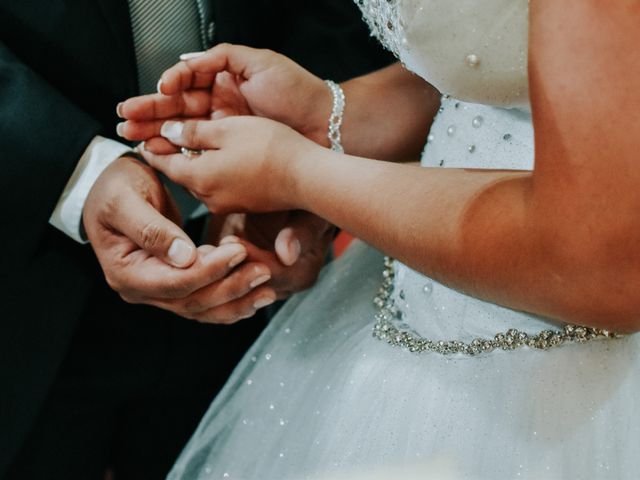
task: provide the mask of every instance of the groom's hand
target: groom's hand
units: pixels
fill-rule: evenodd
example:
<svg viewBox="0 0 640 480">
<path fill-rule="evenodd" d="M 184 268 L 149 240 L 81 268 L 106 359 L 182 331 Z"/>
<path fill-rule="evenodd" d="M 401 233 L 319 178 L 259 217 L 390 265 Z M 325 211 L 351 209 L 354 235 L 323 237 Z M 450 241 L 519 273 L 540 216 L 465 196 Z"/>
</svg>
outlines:
<svg viewBox="0 0 640 480">
<path fill-rule="evenodd" d="M 247 256 L 246 246 L 236 243 L 230 243 L 217 248 L 207 245 L 197 248 L 179 226 L 179 214 L 171 198 L 151 168 L 130 157 L 122 157 L 106 169 L 93 186 L 84 207 L 83 218 L 85 230 L 104 272 L 108 284 L 128 302 L 149 304 L 171 311 L 184 317 L 210 323 L 228 323 L 253 315 L 258 308 L 275 300 L 276 295 L 272 288 L 263 285 L 272 276 L 267 266 L 258 262 L 244 262 Z"/>
<path fill-rule="evenodd" d="M 246 246 L 249 260 L 261 262 L 268 266 L 273 276 L 268 284 L 276 291 L 279 299 L 287 298 L 291 294 L 308 288 L 314 284 L 320 271 L 324 264 L 334 236 L 335 227 L 326 221 L 310 213 L 301 211 L 260 214 L 232 214 L 225 216 L 213 216 L 210 223 L 209 241 L 217 244 L 220 238 L 222 243 L 240 241 Z"/>
</svg>

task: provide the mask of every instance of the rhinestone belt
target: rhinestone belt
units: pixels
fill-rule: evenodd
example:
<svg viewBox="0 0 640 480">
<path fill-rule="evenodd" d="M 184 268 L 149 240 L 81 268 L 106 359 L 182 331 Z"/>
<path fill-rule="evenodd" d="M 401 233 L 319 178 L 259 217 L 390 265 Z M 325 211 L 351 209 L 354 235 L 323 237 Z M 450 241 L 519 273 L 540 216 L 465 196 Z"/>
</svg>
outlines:
<svg viewBox="0 0 640 480">
<path fill-rule="evenodd" d="M 583 343 L 597 339 L 616 338 L 623 336 L 605 330 L 566 324 L 562 330 L 544 330 L 534 335 L 512 329 L 504 333 L 498 333 L 492 338 L 477 338 L 468 343 L 453 340 L 432 340 L 422 337 L 411 331 L 400 328 L 394 324 L 394 320 L 399 320 L 402 314 L 391 297 L 394 287 L 394 280 L 393 259 L 385 256 L 382 284 L 374 300 L 377 312 L 375 317 L 376 321 L 373 331 L 373 336 L 393 346 L 404 348 L 411 352 L 420 353 L 428 352 L 444 355 L 460 354 L 472 356 L 493 351 L 497 349 L 510 350 L 526 347 L 545 350 L 568 343 Z"/>
</svg>

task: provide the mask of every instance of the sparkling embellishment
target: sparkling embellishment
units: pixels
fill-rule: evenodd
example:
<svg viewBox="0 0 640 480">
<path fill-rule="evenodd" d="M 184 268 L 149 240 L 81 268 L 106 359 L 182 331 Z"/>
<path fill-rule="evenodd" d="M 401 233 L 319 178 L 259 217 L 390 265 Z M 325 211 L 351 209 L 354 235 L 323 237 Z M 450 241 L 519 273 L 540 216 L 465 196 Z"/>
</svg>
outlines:
<svg viewBox="0 0 640 480">
<path fill-rule="evenodd" d="M 432 143 L 433 142 L 435 138 L 433 134 L 429 134 L 427 138 L 427 142 L 430 143 Z"/>
<path fill-rule="evenodd" d="M 455 135 L 456 131 L 456 127 L 453 125 L 452 125 L 447 128 L 447 134 L 449 137 L 453 137 Z"/>
<path fill-rule="evenodd" d="M 469 54 L 466 58 L 466 62 L 469 67 L 476 68 L 480 65 L 480 61 L 479 57 L 475 54 Z"/>
<path fill-rule="evenodd" d="M 333 103 L 328 125 L 328 136 L 331 146 L 331 150 L 341 153 L 345 153 L 341 143 L 341 128 L 343 121 L 343 117 L 346 101 L 344 91 L 338 84 L 331 80 L 325 80 L 326 85 L 328 86 L 332 94 Z"/>
<path fill-rule="evenodd" d="M 469 153 L 474 153 L 476 149 L 476 146 L 474 145 L 470 145 L 468 148 Z"/>
<path fill-rule="evenodd" d="M 365 21 L 368 25 L 372 36 L 376 37 L 382 44 L 386 48 L 392 52 L 396 57 L 400 58 L 400 47 L 408 45 L 408 41 L 403 33 L 402 23 L 399 17 L 399 0 L 356 0 L 357 5 L 360 7 Z"/>
<path fill-rule="evenodd" d="M 428 283 L 423 286 L 423 292 L 426 294 L 431 294 L 433 291 L 433 285 L 432 283 Z"/>
<path fill-rule="evenodd" d="M 473 356 L 499 349 L 509 351 L 525 347 L 544 350 L 562 345 L 566 343 L 583 343 L 598 339 L 617 338 L 622 336 L 605 330 L 567 324 L 562 330 L 545 330 L 534 335 L 514 329 L 510 329 L 503 333 L 498 333 L 492 338 L 478 338 L 468 343 L 454 340 L 433 340 L 422 337 L 413 332 L 394 325 L 394 320 L 401 318 L 402 313 L 395 304 L 392 298 L 394 286 L 394 278 L 393 259 L 385 256 L 382 284 L 374 301 L 377 311 L 375 318 L 376 322 L 373 329 L 373 336 L 393 346 L 404 348 L 411 352 L 418 353 L 435 353 L 443 355 L 459 354 Z"/>
<path fill-rule="evenodd" d="M 484 121 L 484 119 L 482 116 L 478 115 L 479 116 L 474 117 L 472 121 L 472 126 L 475 128 L 480 128 L 482 125 Z"/>
<path fill-rule="evenodd" d="M 503 140 L 508 141 L 512 138 L 512 135 L 508 133 L 503 136 Z"/>
</svg>

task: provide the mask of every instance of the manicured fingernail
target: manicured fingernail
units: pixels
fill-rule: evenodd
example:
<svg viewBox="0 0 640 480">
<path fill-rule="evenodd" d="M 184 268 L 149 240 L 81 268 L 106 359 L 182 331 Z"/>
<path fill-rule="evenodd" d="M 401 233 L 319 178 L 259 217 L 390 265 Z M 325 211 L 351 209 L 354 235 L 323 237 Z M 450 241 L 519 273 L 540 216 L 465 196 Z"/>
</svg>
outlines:
<svg viewBox="0 0 640 480">
<path fill-rule="evenodd" d="M 161 128 L 161 135 L 166 138 L 171 139 L 179 138 L 181 137 L 184 125 L 183 122 L 165 121 Z"/>
<path fill-rule="evenodd" d="M 258 310 L 274 303 L 275 301 L 273 298 L 269 297 L 263 297 L 265 298 L 258 299 L 253 305 L 254 309 Z"/>
<path fill-rule="evenodd" d="M 187 264 L 192 257 L 193 253 L 193 248 L 190 244 L 180 238 L 176 238 L 172 243 L 169 249 L 168 254 L 169 258 L 175 266 L 183 266 Z"/>
<path fill-rule="evenodd" d="M 120 118 L 124 118 L 123 115 L 122 110 L 123 106 L 123 102 L 119 102 L 116 107 L 116 112 L 118 117 Z"/>
<path fill-rule="evenodd" d="M 123 137 L 124 132 L 124 128 L 125 122 L 121 122 L 116 125 L 116 131 L 118 135 L 118 136 Z"/>
<path fill-rule="evenodd" d="M 260 285 L 264 284 L 265 283 L 270 280 L 271 276 L 266 274 L 261 276 L 260 276 L 253 280 L 250 284 L 250 288 L 253 289 Z"/>
<path fill-rule="evenodd" d="M 163 79 L 159 79 L 157 83 L 157 93 L 162 94 L 161 90 L 162 80 Z"/>
<path fill-rule="evenodd" d="M 207 52 L 203 51 L 198 51 L 200 52 L 193 52 L 185 53 L 180 55 L 180 60 L 185 61 L 192 59 L 197 58 L 205 54 Z"/>
</svg>

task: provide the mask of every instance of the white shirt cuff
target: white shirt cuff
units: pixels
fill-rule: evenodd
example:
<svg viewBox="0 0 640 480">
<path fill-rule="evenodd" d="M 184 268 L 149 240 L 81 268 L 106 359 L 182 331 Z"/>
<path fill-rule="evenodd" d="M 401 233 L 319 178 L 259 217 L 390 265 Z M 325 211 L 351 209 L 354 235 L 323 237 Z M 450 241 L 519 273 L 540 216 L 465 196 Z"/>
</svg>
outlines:
<svg viewBox="0 0 640 480">
<path fill-rule="evenodd" d="M 62 194 L 50 218 L 49 223 L 73 239 L 81 243 L 88 243 L 81 235 L 82 214 L 85 201 L 94 183 L 104 170 L 114 161 L 127 152 L 133 150 L 128 146 L 100 136 L 95 136 L 81 157 Z"/>
</svg>

